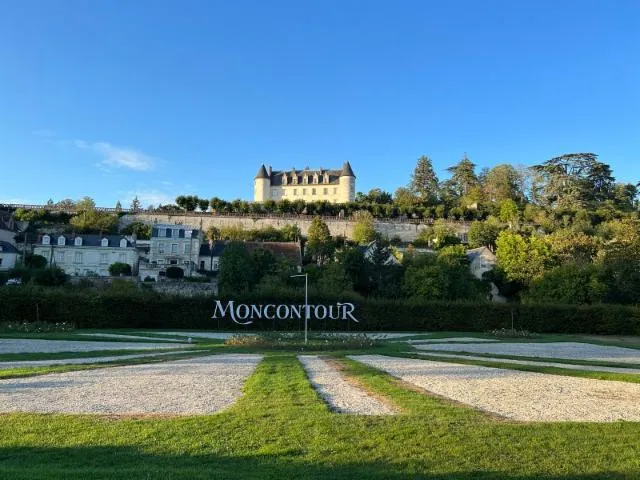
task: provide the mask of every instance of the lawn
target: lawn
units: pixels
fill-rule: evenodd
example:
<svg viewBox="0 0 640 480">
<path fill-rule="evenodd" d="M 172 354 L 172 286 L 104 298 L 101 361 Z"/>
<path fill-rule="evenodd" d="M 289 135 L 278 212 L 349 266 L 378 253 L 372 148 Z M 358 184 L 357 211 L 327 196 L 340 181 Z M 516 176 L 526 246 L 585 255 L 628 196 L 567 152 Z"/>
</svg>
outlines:
<svg viewBox="0 0 640 480">
<path fill-rule="evenodd" d="M 400 410 L 400 414 L 388 417 L 368 417 L 333 414 L 312 389 L 293 351 L 267 351 L 265 359 L 245 385 L 243 398 L 233 407 L 219 414 L 176 418 L 143 417 L 139 418 L 21 414 L 0 415 L 0 479 L 192 479 L 207 478 L 256 479 L 316 478 L 337 479 L 371 478 L 376 479 L 461 479 L 502 478 L 525 479 L 554 478 L 585 479 L 608 478 L 640 478 L 640 424 L 627 422 L 602 424 L 590 423 L 516 423 L 507 421 L 419 392 L 378 371 L 344 358 L 341 352 L 333 355 L 346 366 L 344 372 L 372 392 L 384 397 Z"/>
</svg>

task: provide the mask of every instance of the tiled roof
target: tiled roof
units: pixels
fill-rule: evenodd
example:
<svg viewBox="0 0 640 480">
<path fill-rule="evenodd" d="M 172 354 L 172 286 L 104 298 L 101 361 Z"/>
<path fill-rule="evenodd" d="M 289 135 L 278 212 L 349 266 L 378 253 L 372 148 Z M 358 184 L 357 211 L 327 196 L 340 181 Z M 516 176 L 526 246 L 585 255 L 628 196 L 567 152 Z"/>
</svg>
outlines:
<svg viewBox="0 0 640 480">
<path fill-rule="evenodd" d="M 466 255 L 469 261 L 472 262 L 478 258 L 483 257 L 487 259 L 494 260 L 496 259 L 495 255 L 487 247 L 483 246 L 478 248 L 467 250 Z"/>
<path fill-rule="evenodd" d="M 284 185 L 282 177 L 287 176 L 287 186 L 296 185 L 292 180 L 297 177 L 297 185 L 338 185 L 341 176 L 350 176 L 356 178 L 349 162 L 345 162 L 342 168 L 337 170 L 323 169 L 310 169 L 298 170 L 293 168 L 290 170 L 276 170 L 272 171 L 270 177 L 263 164 L 256 177 L 257 178 L 270 178 L 271 186 L 279 186 Z M 303 184 L 303 175 L 309 176 L 309 184 Z M 313 184 L 313 175 L 318 174 L 318 184 Z M 328 182 L 325 182 L 325 173 L 328 177 Z"/>
<path fill-rule="evenodd" d="M 152 228 L 151 238 L 185 238 L 185 231 L 190 230 L 192 233 L 190 238 L 198 238 L 199 230 L 190 227 L 185 225 L 157 225 Z M 165 235 L 160 237 L 158 234 L 159 229 L 165 229 Z M 178 229 L 178 236 L 176 237 L 173 232 L 176 229 Z M 166 236 L 166 234 L 170 232 L 171 236 Z"/>
</svg>

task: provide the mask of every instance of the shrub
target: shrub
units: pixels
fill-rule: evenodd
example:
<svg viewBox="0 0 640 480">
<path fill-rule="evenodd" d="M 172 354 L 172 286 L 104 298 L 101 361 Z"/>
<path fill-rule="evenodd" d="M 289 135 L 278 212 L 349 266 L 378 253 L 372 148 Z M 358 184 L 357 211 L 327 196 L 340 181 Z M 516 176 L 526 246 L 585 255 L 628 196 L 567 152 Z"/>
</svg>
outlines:
<svg viewBox="0 0 640 480">
<path fill-rule="evenodd" d="M 132 272 L 131 265 L 125 263 L 119 262 L 115 262 L 109 266 L 109 271 L 110 275 L 114 276 L 118 276 L 122 275 L 131 276 Z"/>
<path fill-rule="evenodd" d="M 184 276 L 184 271 L 182 268 L 175 266 L 171 266 L 166 269 L 166 277 L 170 279 L 182 279 Z"/>
</svg>

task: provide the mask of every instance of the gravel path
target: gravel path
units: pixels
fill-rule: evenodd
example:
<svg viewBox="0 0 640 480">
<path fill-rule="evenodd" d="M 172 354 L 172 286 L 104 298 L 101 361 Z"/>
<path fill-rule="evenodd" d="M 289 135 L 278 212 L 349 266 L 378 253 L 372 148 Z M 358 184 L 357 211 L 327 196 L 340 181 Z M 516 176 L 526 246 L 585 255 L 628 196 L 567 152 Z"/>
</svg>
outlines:
<svg viewBox="0 0 640 480">
<path fill-rule="evenodd" d="M 432 343 L 443 343 L 476 342 L 482 342 L 486 343 L 499 342 L 499 340 L 489 339 L 476 338 L 472 337 L 449 337 L 445 338 L 422 339 L 418 340 L 408 340 L 408 342 L 413 344 Z"/>
<path fill-rule="evenodd" d="M 448 363 L 424 360 L 388 357 L 380 355 L 362 355 L 349 357 L 381 370 L 432 393 L 517 421 L 580 421 L 585 422 L 640 421 L 640 384 L 589 379 Z"/>
<path fill-rule="evenodd" d="M 320 357 L 312 355 L 297 356 L 304 368 L 311 383 L 323 400 L 328 403 L 332 410 L 339 413 L 367 415 L 387 415 L 394 414 L 393 410 L 375 398 L 369 395 L 363 390 L 349 383 L 338 370 Z"/>
<path fill-rule="evenodd" d="M 143 354 L 97 357 L 74 358 L 62 359 L 39 360 L 27 361 L 14 361 L 0 362 L 0 369 L 25 368 L 59 365 L 76 364 L 85 364 L 100 363 L 124 360 L 180 354 L 181 353 L 192 353 L 201 352 L 198 350 L 176 350 L 168 352 L 162 352 Z"/>
<path fill-rule="evenodd" d="M 420 352 L 417 354 L 424 356 L 433 356 L 484 361 L 490 361 L 513 364 L 542 366 L 553 367 L 576 370 L 592 371 L 618 373 L 640 374 L 640 369 L 616 367 L 595 366 L 579 365 L 550 362 L 507 359 L 492 357 L 485 357 L 469 355 L 465 355 L 445 353 L 434 353 Z"/>
<path fill-rule="evenodd" d="M 241 354 L 237 355 L 216 355 L 156 364 L 117 367 L 46 375 L 35 377 L 0 380 L 0 412 L 10 412 L 118 414 L 206 414 L 221 410 L 233 404 L 241 395 L 241 387 L 254 370 L 261 359 L 260 355 Z"/>
<path fill-rule="evenodd" d="M 0 339 L 0 354 L 19 353 L 47 353 L 70 352 L 82 352 L 106 350 L 146 350 L 183 348 L 191 346 L 186 343 L 179 344 L 135 342 L 112 342 L 88 341 L 48 340 L 22 339 Z"/>
<path fill-rule="evenodd" d="M 536 357 L 557 358 L 578 360 L 603 361 L 640 364 L 640 349 L 636 349 L 612 346 L 606 346 L 574 342 L 555 342 L 553 343 L 508 343 L 486 344 L 430 345 L 414 345 L 418 349 L 448 351 L 461 351 L 474 353 Z"/>
<path fill-rule="evenodd" d="M 97 333 L 81 333 L 77 334 L 82 336 L 99 337 L 111 338 L 122 339 L 139 339 L 156 341 L 169 342 L 184 342 L 184 340 L 180 339 L 163 338 L 142 336 L 121 334 Z"/>
</svg>

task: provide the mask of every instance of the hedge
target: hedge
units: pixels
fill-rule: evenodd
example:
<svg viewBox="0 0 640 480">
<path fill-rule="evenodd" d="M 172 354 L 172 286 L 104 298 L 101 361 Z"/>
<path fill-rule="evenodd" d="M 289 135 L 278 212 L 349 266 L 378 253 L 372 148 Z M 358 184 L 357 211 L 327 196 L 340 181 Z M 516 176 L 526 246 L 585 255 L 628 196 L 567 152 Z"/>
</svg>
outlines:
<svg viewBox="0 0 640 480">
<path fill-rule="evenodd" d="M 613 305 L 544 305 L 450 302 L 410 302 L 399 300 L 360 299 L 355 301 L 358 323 L 333 320 L 310 320 L 310 329 L 366 331 L 481 331 L 511 326 L 512 314 L 515 327 L 539 333 L 571 333 L 640 335 L 640 307 Z M 227 319 L 213 319 L 214 299 L 210 296 L 191 297 L 187 298 L 157 294 L 152 292 L 113 293 L 105 292 L 83 292 L 60 288 L 40 288 L 7 286 L 0 288 L 0 322 L 21 321 L 72 322 L 79 328 L 213 329 L 230 330 L 296 330 L 302 326 L 299 320 L 277 321 L 259 320 L 248 326 L 240 326 Z M 272 299 L 253 296 L 233 298 L 238 303 L 270 303 L 301 304 L 300 297 Z M 336 304 L 337 298 L 312 298 L 309 303 Z"/>
</svg>

